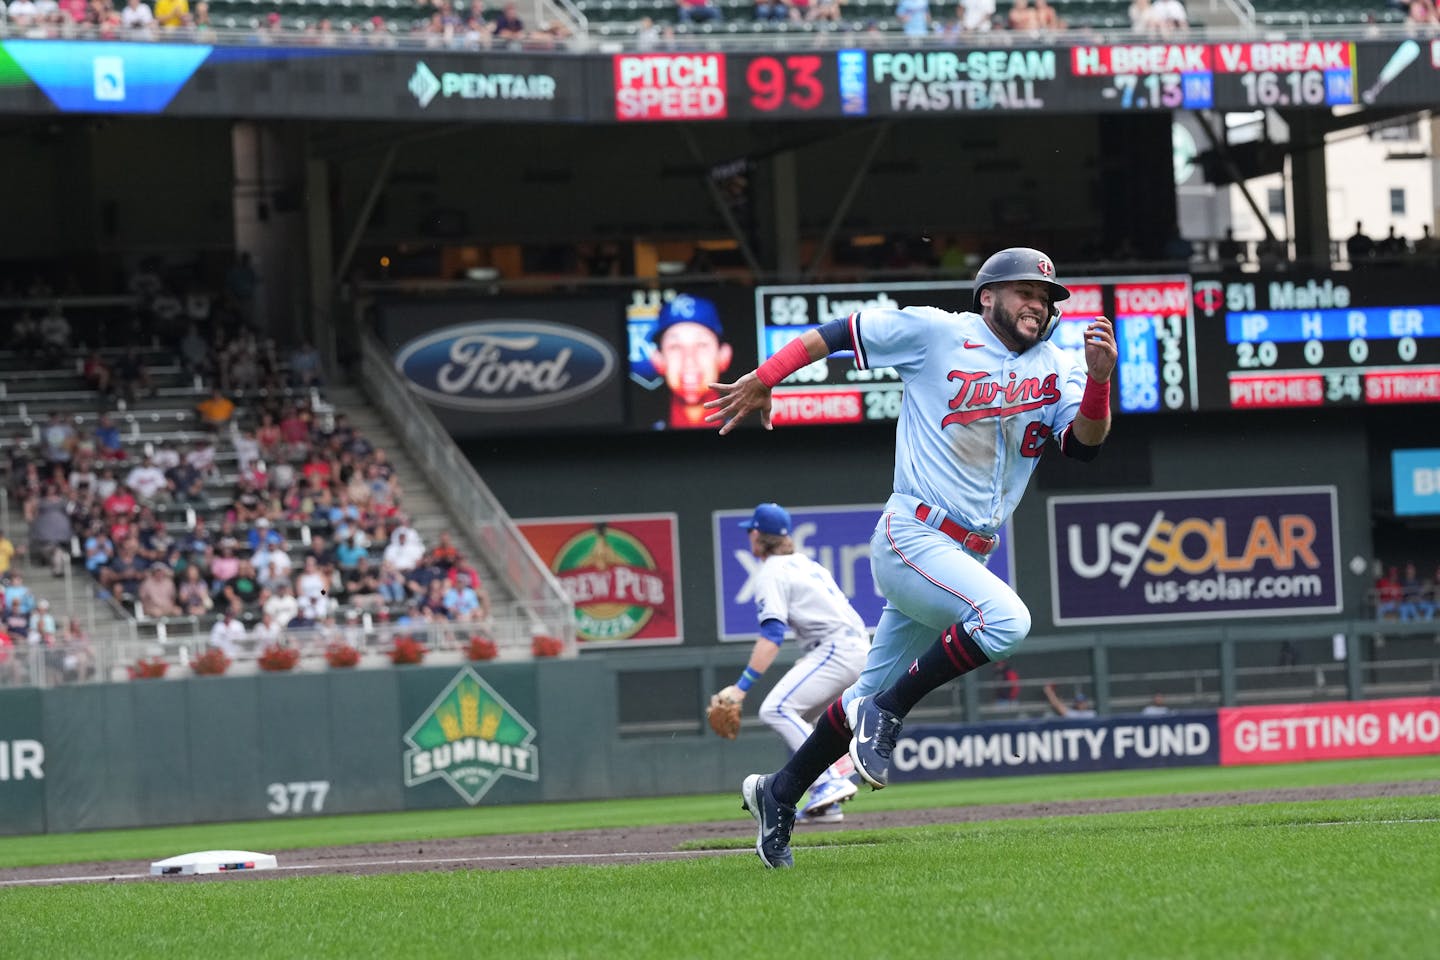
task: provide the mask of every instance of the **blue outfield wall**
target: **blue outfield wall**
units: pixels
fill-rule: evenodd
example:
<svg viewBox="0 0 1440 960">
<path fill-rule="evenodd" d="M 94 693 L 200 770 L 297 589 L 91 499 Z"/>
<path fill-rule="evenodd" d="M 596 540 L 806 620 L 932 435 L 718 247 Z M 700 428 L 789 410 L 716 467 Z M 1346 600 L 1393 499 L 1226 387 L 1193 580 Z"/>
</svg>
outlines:
<svg viewBox="0 0 1440 960">
<path fill-rule="evenodd" d="M 0 690 L 0 835 L 502 804 L 711 792 L 732 788 L 748 771 L 777 765 L 785 757 L 781 741 L 757 723 L 732 744 L 704 732 L 697 685 L 694 731 L 656 735 L 625 735 L 620 731 L 616 672 L 599 661 L 559 660 L 548 663 L 404 668 L 149 681 L 52 689 Z"/>
</svg>

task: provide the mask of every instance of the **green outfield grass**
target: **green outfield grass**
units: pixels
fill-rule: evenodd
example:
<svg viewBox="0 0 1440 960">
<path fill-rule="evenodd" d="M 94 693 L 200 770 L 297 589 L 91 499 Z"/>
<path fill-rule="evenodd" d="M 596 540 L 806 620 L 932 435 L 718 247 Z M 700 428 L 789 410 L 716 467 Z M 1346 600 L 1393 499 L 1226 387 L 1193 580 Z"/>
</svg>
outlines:
<svg viewBox="0 0 1440 960">
<path fill-rule="evenodd" d="M 865 845 L 799 848 L 794 871 L 764 871 L 751 853 L 638 866 L 210 882 L 171 882 L 0 889 L 6 957 L 357 957 L 656 958 L 853 955 L 889 958 L 1014 957 L 1115 958 L 1119 957 L 1408 958 L 1434 955 L 1440 910 L 1440 811 L 1434 798 L 1387 798 L 1042 819 L 865 832 Z"/>
<path fill-rule="evenodd" d="M 270 852 L 311 846 L 741 819 L 735 794 L 712 795 L 324 817 L 0 838 L 0 868 L 101 860 L 156 860 L 173 854 L 202 849 L 243 849 Z M 979 804 L 1052 801 L 1356 783 L 1440 779 L 1440 756 L 1248 767 L 1201 767 L 899 784 L 879 793 L 864 789 L 850 807 L 854 811 L 912 809 Z"/>
</svg>

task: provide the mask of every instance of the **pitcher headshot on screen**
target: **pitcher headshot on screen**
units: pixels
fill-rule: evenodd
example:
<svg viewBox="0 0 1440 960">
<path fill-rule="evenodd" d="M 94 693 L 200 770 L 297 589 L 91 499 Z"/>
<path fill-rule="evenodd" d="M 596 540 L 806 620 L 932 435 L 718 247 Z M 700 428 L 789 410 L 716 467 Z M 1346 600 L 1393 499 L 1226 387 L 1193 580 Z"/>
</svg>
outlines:
<svg viewBox="0 0 1440 960">
<path fill-rule="evenodd" d="M 666 421 L 657 423 L 656 428 L 706 428 L 704 403 L 717 395 L 709 388 L 730 365 L 733 354 L 732 347 L 723 341 L 724 334 L 715 305 L 707 299 L 681 294 L 675 297 L 660 310 L 653 336 L 654 347 L 651 352 L 651 363 L 658 374 L 663 377 L 672 396 Z"/>
</svg>

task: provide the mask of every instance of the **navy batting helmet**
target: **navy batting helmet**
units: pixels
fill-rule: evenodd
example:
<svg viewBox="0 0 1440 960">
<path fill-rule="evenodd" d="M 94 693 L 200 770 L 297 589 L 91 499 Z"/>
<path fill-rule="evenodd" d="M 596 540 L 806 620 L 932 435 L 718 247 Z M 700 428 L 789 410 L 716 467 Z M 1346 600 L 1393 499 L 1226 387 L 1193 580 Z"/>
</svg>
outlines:
<svg viewBox="0 0 1440 960">
<path fill-rule="evenodd" d="M 994 283 L 1024 281 L 1037 281 L 1045 284 L 1051 295 L 1051 316 L 1048 323 L 1041 332 L 1041 339 L 1047 339 L 1052 332 L 1062 312 L 1056 305 L 1070 296 L 1070 291 L 1055 280 L 1056 269 L 1052 260 L 1043 252 L 1032 248 L 1015 247 L 1002 250 L 992 255 L 982 265 L 976 276 L 973 294 L 973 304 L 976 311 L 981 310 L 980 295 L 985 287 Z"/>
</svg>

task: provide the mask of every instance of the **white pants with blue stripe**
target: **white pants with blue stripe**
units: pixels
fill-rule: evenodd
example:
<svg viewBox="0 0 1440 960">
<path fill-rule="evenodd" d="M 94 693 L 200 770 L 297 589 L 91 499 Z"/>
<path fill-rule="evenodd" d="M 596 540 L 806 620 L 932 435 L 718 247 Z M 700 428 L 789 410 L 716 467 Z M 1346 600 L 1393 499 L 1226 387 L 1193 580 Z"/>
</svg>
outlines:
<svg viewBox="0 0 1440 960">
<path fill-rule="evenodd" d="M 846 636 L 825 641 L 803 655 L 781 678 L 767 696 L 760 707 L 760 718 L 783 738 L 793 754 L 812 732 L 817 718 L 860 674 L 866 662 L 867 644 L 864 638 Z M 816 786 L 849 773 L 849 765 L 847 761 L 839 771 L 832 765 L 816 782 Z"/>
<path fill-rule="evenodd" d="M 871 541 L 871 562 L 875 583 L 887 600 L 861 677 L 842 695 L 846 707 L 858 696 L 873 695 L 891 687 L 949 626 L 958 623 L 992 661 L 1005 657 L 1030 633 L 1031 614 L 1015 592 L 985 566 L 983 560 L 937 529 L 945 513 L 936 509 L 924 522 L 915 517 L 916 498 L 894 493 L 883 512 Z"/>
</svg>

